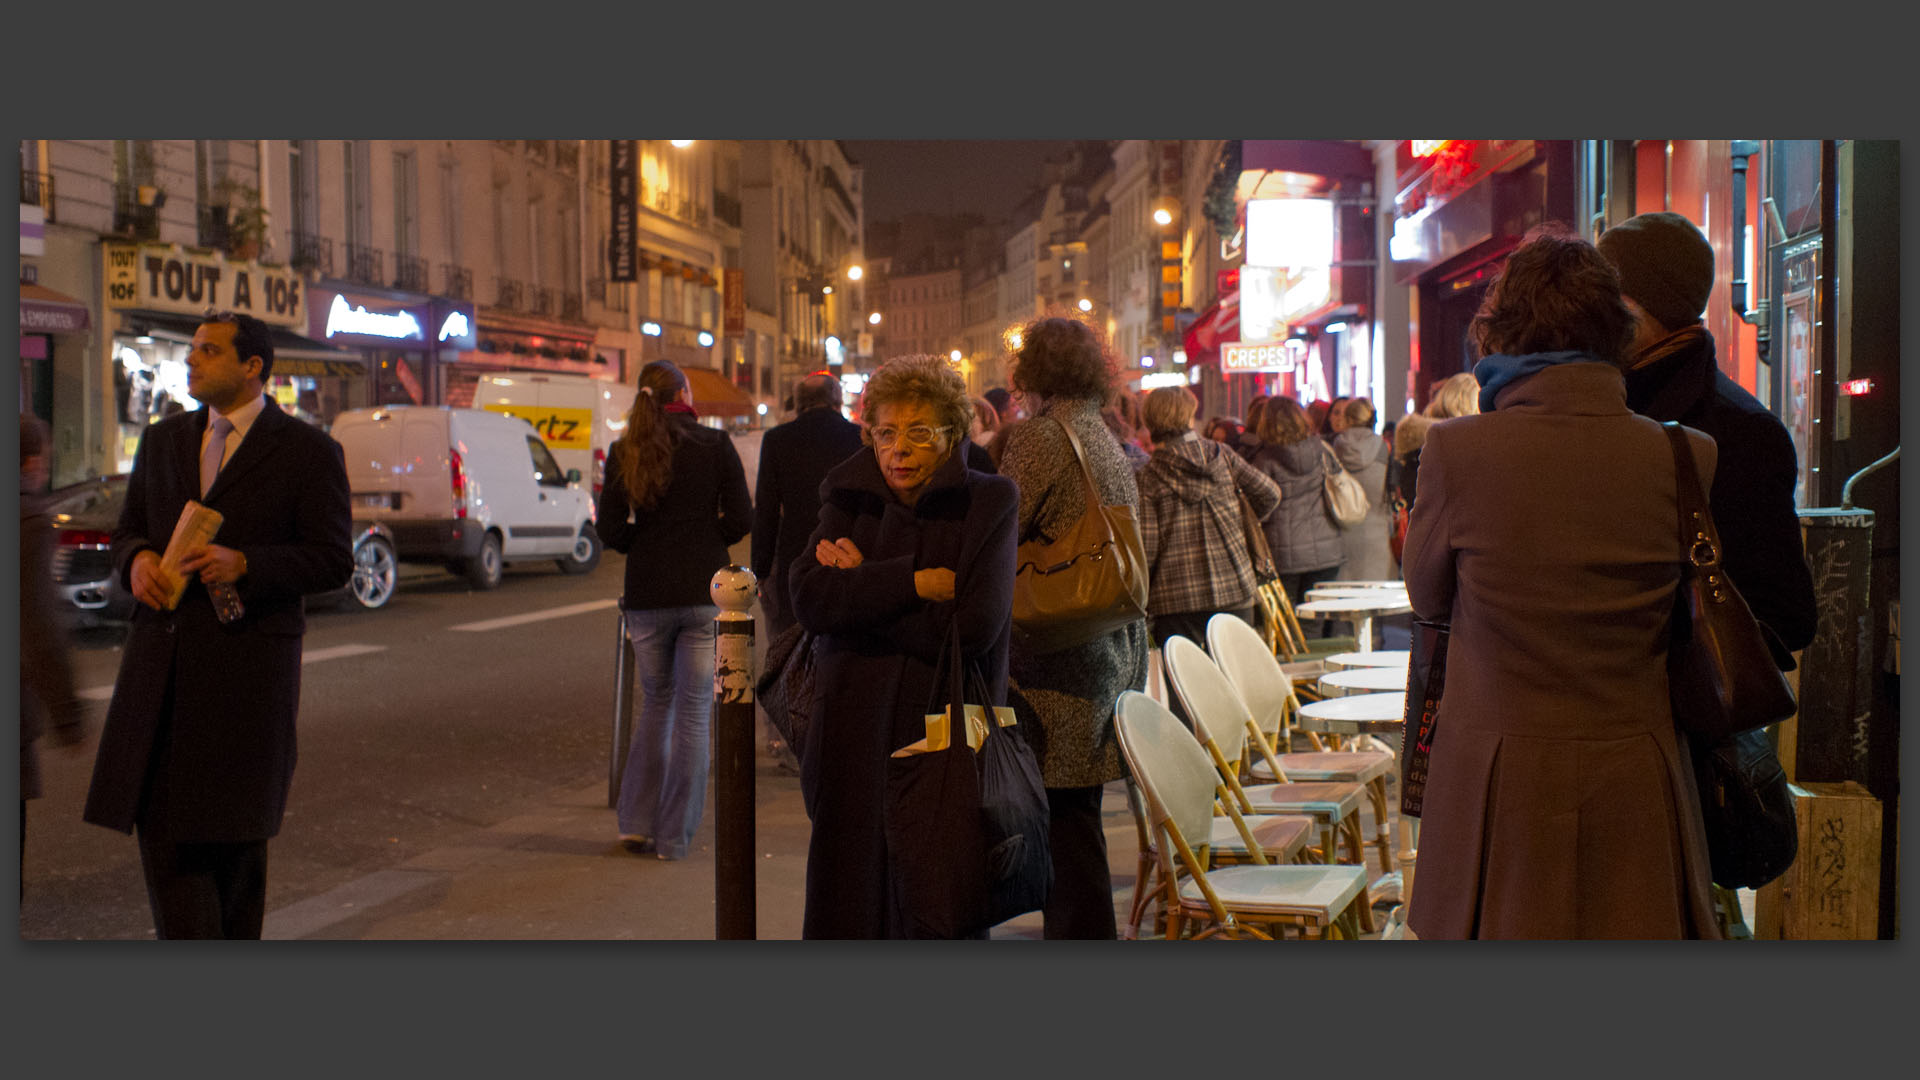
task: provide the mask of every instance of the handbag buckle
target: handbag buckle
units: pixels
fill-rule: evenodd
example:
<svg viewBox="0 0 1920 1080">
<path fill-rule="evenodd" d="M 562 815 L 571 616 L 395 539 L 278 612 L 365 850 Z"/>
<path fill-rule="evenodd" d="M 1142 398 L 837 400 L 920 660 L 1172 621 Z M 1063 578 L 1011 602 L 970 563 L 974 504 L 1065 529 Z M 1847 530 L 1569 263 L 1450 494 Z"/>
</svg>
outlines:
<svg viewBox="0 0 1920 1080">
<path fill-rule="evenodd" d="M 1703 535 L 1697 538 L 1690 547 L 1688 553 L 1689 562 L 1696 568 L 1703 568 L 1719 561 L 1717 551 L 1712 542 Z"/>
</svg>

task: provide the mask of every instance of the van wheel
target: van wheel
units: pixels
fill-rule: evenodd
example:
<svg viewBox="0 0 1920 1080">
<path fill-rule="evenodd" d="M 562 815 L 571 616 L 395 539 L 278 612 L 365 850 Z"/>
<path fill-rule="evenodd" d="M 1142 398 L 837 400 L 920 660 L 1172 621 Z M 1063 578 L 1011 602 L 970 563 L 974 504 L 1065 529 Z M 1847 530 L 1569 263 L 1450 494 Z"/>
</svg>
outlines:
<svg viewBox="0 0 1920 1080">
<path fill-rule="evenodd" d="M 478 554 L 466 563 L 466 575 L 471 586 L 479 590 L 491 590 L 499 586 L 503 573 L 503 561 L 500 538 L 497 533 L 489 532 L 484 536 Z"/>
<path fill-rule="evenodd" d="M 385 605 L 393 594 L 397 578 L 395 558 L 392 549 L 384 539 L 376 536 L 366 538 L 354 552 L 355 565 L 351 581 L 350 594 L 360 608 L 377 609 Z"/>
<path fill-rule="evenodd" d="M 592 571 L 600 561 L 602 546 L 591 523 L 583 523 L 572 548 L 567 556 L 557 560 L 560 571 L 571 574 L 584 574 Z"/>
</svg>

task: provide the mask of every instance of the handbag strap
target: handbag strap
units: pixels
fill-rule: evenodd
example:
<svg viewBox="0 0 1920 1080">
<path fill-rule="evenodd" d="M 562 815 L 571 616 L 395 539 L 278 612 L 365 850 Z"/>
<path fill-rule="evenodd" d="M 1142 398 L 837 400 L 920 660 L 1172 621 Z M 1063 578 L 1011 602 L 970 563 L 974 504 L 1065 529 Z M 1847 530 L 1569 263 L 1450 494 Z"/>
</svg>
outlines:
<svg viewBox="0 0 1920 1080">
<path fill-rule="evenodd" d="M 1080 469 L 1088 499 L 1086 512 L 1095 512 L 1103 503 L 1079 438 L 1071 425 L 1060 419 L 1050 415 L 1045 418 L 1051 420 L 1060 426 L 1065 433 L 1071 446 Z"/>
<path fill-rule="evenodd" d="M 1720 544 L 1716 528 L 1705 500 L 1693 453 L 1681 424 L 1671 421 L 1661 423 L 1671 443 L 1675 464 L 1676 486 L 1679 510 L 1679 540 L 1681 561 L 1695 573 L 1706 575 L 1710 582 L 1715 582 L 1720 572 Z"/>
</svg>

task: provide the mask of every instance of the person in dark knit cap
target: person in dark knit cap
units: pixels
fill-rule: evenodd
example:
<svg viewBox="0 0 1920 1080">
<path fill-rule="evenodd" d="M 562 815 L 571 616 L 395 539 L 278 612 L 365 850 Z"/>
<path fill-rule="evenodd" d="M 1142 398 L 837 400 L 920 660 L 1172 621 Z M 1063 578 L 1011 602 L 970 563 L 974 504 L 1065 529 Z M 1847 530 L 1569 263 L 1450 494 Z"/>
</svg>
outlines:
<svg viewBox="0 0 1920 1080">
<path fill-rule="evenodd" d="M 1708 504 L 1721 537 L 1723 566 L 1761 625 L 1777 663 L 1785 671 L 1796 666 L 1791 654 L 1809 645 L 1816 627 L 1815 603 L 1799 525 L 1795 494 L 1799 468 L 1795 448 L 1784 425 L 1748 392 L 1718 369 L 1714 339 L 1700 322 L 1714 285 L 1714 253 L 1705 235 L 1688 219 L 1671 211 L 1640 214 L 1606 231 L 1596 245 L 1619 273 L 1623 295 L 1636 321 L 1635 336 L 1622 356 L 1629 408 L 1658 421 L 1677 421 L 1715 438 L 1720 465 L 1712 477 Z M 1722 893 L 1722 912 L 1731 921 L 1739 912 Z"/>
</svg>

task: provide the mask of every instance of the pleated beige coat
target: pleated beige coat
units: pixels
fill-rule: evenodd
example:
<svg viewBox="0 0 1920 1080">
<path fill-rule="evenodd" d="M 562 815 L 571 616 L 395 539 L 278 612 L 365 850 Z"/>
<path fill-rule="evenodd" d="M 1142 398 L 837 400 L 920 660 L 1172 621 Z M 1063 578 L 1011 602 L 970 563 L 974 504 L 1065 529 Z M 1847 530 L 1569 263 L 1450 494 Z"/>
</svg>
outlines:
<svg viewBox="0 0 1920 1080">
<path fill-rule="evenodd" d="M 1452 624 L 1445 687 L 1430 765 L 1408 923 L 1421 938 L 1716 938 L 1704 834 L 1685 746 L 1671 719 L 1665 657 L 1679 567 L 1676 488 L 1670 443 L 1657 423 L 1628 411 L 1622 377 L 1611 365 L 1586 361 L 1547 368 L 1502 389 L 1494 411 L 1433 426 L 1427 437 L 1405 551 L 1405 579 L 1417 614 Z M 1710 482 L 1716 457 L 1712 439 L 1689 429 L 1703 484 Z"/>
</svg>

